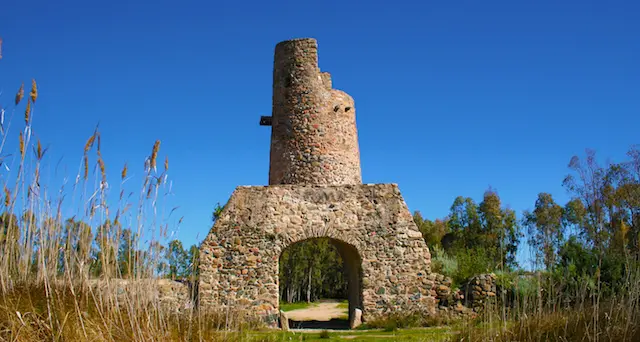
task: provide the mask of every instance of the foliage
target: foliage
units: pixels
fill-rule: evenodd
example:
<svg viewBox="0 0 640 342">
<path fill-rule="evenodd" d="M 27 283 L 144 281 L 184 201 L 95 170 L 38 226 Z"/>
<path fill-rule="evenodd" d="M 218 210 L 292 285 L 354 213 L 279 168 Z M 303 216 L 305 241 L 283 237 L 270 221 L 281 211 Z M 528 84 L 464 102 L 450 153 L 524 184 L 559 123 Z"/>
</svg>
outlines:
<svg viewBox="0 0 640 342">
<path fill-rule="evenodd" d="M 434 245 L 431 249 L 431 268 L 433 272 L 445 275 L 446 276 L 454 278 L 458 273 L 458 259 L 454 256 L 447 254 L 442 247 L 439 247 L 439 245 Z"/>
<path fill-rule="evenodd" d="M 384 317 L 380 317 L 367 321 L 360 329 L 381 329 L 388 332 L 395 331 L 399 329 L 405 329 L 421 327 L 421 328 L 428 327 L 440 326 L 451 323 L 452 319 L 444 315 L 438 315 L 434 316 L 415 313 L 405 313 L 396 311 L 388 314 Z"/>
<path fill-rule="evenodd" d="M 498 193 L 490 189 L 485 192 L 482 203 L 476 204 L 471 198 L 459 196 L 455 199 L 450 209 L 450 214 L 443 219 L 432 221 L 422 218 L 420 212 L 414 212 L 414 221 L 422 233 L 425 240 L 433 253 L 432 264 L 433 270 L 453 278 L 455 284 L 460 284 L 473 275 L 498 270 L 510 269 L 516 267 L 515 255 L 519 245 L 520 227 L 514 211 L 507 208 L 503 208 Z"/>
<path fill-rule="evenodd" d="M 284 301 L 281 301 L 279 305 L 279 309 L 282 311 L 286 312 L 294 310 L 306 309 L 312 306 L 317 306 L 317 303 L 297 302 L 292 303 L 288 303 Z"/>
<path fill-rule="evenodd" d="M 221 206 L 219 202 L 218 202 L 214 208 L 212 215 L 212 224 L 214 224 L 221 215 L 223 210 L 224 210 L 224 206 Z"/>
<path fill-rule="evenodd" d="M 491 272 L 495 269 L 492 259 L 488 251 L 480 248 L 475 248 L 466 250 L 462 249 L 454 250 L 456 262 L 458 266 L 455 272 L 451 276 L 454 284 L 459 285 L 461 284 L 474 275 Z"/>
<path fill-rule="evenodd" d="M 168 181 L 168 158 L 160 163 L 160 141 L 155 141 L 148 155 L 140 160 L 140 173 L 133 177 L 129 176 L 127 162 L 116 177 L 111 176 L 102 153 L 103 136 L 97 127 L 79 147 L 82 151 L 79 173 L 63 175 L 60 189 L 51 188 L 50 175 L 43 173 L 51 168 L 48 150 L 39 139 L 33 121 L 39 92 L 36 81 L 32 79 L 30 89 L 20 84 L 11 107 L 2 107 L 0 125 L 0 160 L 3 165 L 12 165 L 0 174 L 3 197 L 0 203 L 0 326 L 0 340 L 23 341 L 78 340 L 170 340 L 177 336 L 195 338 L 193 324 L 201 326 L 200 334 L 213 330 L 215 323 L 227 322 L 211 314 L 177 316 L 155 302 L 141 299 L 153 295 L 147 280 L 168 276 L 176 278 L 187 273 L 181 243 L 166 244 L 167 231 L 172 227 L 168 217 L 157 213 L 172 213 L 177 209 L 166 210 L 170 202 L 170 187 Z M 123 278 L 130 285 L 126 291 L 117 291 L 111 286 Z M 22 118 L 17 122 L 11 120 L 16 117 Z"/>
<path fill-rule="evenodd" d="M 562 182 L 572 197 L 564 206 L 556 203 L 549 193 L 540 193 L 533 211 L 524 212 L 521 223 L 527 228 L 528 242 L 535 252 L 536 272 L 527 274 L 508 272 L 498 275 L 498 287 L 508 293 L 507 297 L 494 312 L 503 323 L 499 325 L 491 325 L 491 311 L 485 313 L 478 325 L 468 325 L 458 339 L 470 341 L 490 339 L 496 341 L 529 340 L 553 340 L 616 341 L 640 339 L 640 288 L 640 252 L 638 234 L 640 227 L 640 150 L 632 146 L 627 155 L 628 161 L 599 165 L 594 151 L 588 150 L 584 160 L 574 155 L 569 164 L 570 173 Z"/>
<path fill-rule="evenodd" d="M 349 304 L 347 300 L 345 300 L 341 301 L 338 305 L 337 308 L 342 309 L 348 309 Z"/>
<path fill-rule="evenodd" d="M 321 298 L 346 298 L 346 283 L 342 258 L 337 248 L 326 238 L 318 238 L 303 241 L 290 246 L 282 252 L 279 265 L 280 285 L 280 298 L 289 303 L 305 300 L 311 302 Z"/>
<path fill-rule="evenodd" d="M 528 240 L 529 244 L 536 252 L 536 257 L 538 262 L 542 260 L 546 268 L 551 269 L 554 265 L 556 261 L 556 254 L 562 242 L 563 236 L 563 219 L 565 215 L 565 211 L 563 207 L 555 203 L 551 195 L 547 193 L 540 193 L 536 202 L 534 211 L 530 213 L 526 211 L 523 215 L 523 223 L 528 229 L 529 238 Z"/>
<path fill-rule="evenodd" d="M 581 310 L 557 311 L 531 315 L 525 319 L 508 322 L 508 324 L 466 324 L 452 341 L 493 341 L 497 342 L 508 341 L 640 341 L 640 329 L 638 315 L 629 317 L 629 310 L 623 307 L 612 308 L 604 304 L 601 308 L 587 307 Z"/>
<path fill-rule="evenodd" d="M 413 216 L 413 219 L 424 238 L 428 246 L 433 247 L 441 247 L 441 241 L 444 236 L 449 232 L 448 222 L 445 220 L 436 219 L 435 221 L 431 221 L 422 217 L 420 211 L 416 211 Z"/>
</svg>

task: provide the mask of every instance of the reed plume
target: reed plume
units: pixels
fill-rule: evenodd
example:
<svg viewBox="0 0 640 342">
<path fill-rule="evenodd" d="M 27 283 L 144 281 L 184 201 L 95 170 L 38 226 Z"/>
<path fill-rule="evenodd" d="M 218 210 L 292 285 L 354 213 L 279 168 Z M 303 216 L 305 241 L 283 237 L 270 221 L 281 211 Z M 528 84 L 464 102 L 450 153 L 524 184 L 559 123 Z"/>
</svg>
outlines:
<svg viewBox="0 0 640 342">
<path fill-rule="evenodd" d="M 24 83 L 22 83 L 15 97 L 15 105 L 17 106 L 21 101 L 24 96 Z"/>
<path fill-rule="evenodd" d="M 103 183 L 105 183 L 107 182 L 106 177 L 105 164 L 103 159 L 101 156 L 98 158 L 98 162 L 100 169 Z"/>
<path fill-rule="evenodd" d="M 88 153 L 88 152 L 91 148 L 92 147 L 95 140 L 96 134 L 94 133 L 87 141 L 85 144 L 84 151 L 85 154 Z"/>
<path fill-rule="evenodd" d="M 127 164 L 125 163 L 123 168 L 121 172 L 121 179 L 124 180 L 126 178 L 128 169 Z"/>
<path fill-rule="evenodd" d="M 89 169 L 88 164 L 88 156 L 85 154 L 83 159 L 84 163 L 84 179 L 87 180 L 88 176 Z"/>
<path fill-rule="evenodd" d="M 21 132 L 20 131 L 19 138 L 19 147 L 21 158 L 24 159 L 25 155 L 25 149 L 23 133 Z"/>
<path fill-rule="evenodd" d="M 4 188 L 5 198 L 5 207 L 8 208 L 10 207 L 11 199 L 11 194 L 9 189 L 5 186 Z"/>
<path fill-rule="evenodd" d="M 30 93 L 31 102 L 36 103 L 37 95 L 38 97 L 37 85 L 35 79 L 32 79 L 32 87 Z"/>
<path fill-rule="evenodd" d="M 159 151 L 160 144 L 160 140 L 157 140 L 154 144 L 151 155 L 150 160 L 150 168 L 152 169 L 156 169 L 156 165 L 157 155 Z"/>
<path fill-rule="evenodd" d="M 28 126 L 29 126 L 30 117 L 31 109 L 31 101 L 29 98 L 28 100 L 25 111 L 25 125 Z"/>
</svg>

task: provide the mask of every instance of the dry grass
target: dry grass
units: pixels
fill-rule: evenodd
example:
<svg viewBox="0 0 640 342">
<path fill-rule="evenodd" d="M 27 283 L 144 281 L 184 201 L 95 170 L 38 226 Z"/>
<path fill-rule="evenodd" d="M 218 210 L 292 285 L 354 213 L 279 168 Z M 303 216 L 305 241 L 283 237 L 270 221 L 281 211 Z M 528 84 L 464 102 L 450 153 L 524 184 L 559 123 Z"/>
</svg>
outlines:
<svg viewBox="0 0 640 342">
<path fill-rule="evenodd" d="M 640 341 L 640 270 L 636 266 L 627 279 L 627 288 L 619 294 L 606 297 L 602 297 L 599 285 L 590 290 L 586 284 L 573 295 L 574 301 L 570 303 L 563 303 L 559 297 L 548 297 L 537 291 L 528 293 L 507 304 L 498 300 L 486 305 L 481 315 L 475 320 L 465 322 L 456 340 L 463 341 L 591 341 Z M 630 260 L 629 265 L 637 265 L 635 261 Z M 562 287 L 562 283 L 555 286 Z"/>
<path fill-rule="evenodd" d="M 24 83 L 15 94 L 14 108 L 6 109 L 9 115 L 0 124 L 1 140 L 0 159 L 4 165 L 17 165 L 12 172 L 0 173 L 4 196 L 0 206 L 0 341 L 188 341 L 237 340 L 239 335 L 231 335 L 223 331 L 244 329 L 258 325 L 234 312 L 199 312 L 193 305 L 181 308 L 162 302 L 156 288 L 157 280 L 161 275 L 162 244 L 173 224 L 170 217 L 173 210 L 166 210 L 170 190 L 167 184 L 168 158 L 164 160 L 164 171 L 156 170 L 156 161 L 161 153 L 159 140 L 154 142 L 150 155 L 144 159 L 144 173 L 137 176 L 141 184 L 136 192 L 129 185 L 135 177 L 128 176 L 127 163 L 120 173 L 119 200 L 115 203 L 109 200 L 110 184 L 106 164 L 101 152 L 101 135 L 97 127 L 84 145 L 78 174 L 67 178 L 61 189 L 50 189 L 43 181 L 42 172 L 47 164 L 47 150 L 39 140 L 33 141 L 33 115 L 38 95 L 37 82 L 33 79 L 26 104 Z M 16 113 L 24 113 L 24 126 L 14 135 L 7 129 Z M 14 138 L 16 153 L 5 151 Z M 123 278 L 128 282 L 126 289 L 119 287 Z M 70 210 L 73 215 L 62 215 Z"/>
<path fill-rule="evenodd" d="M 630 316 L 628 308 L 624 306 L 613 306 L 609 308 L 605 304 L 598 308 L 586 308 L 583 312 L 576 309 L 566 309 L 535 314 L 516 320 L 511 320 L 504 322 L 499 319 L 494 319 L 490 324 L 487 320 L 471 324 L 467 324 L 458 337 L 459 341 L 604 341 L 640 341 L 640 330 L 638 326 L 640 317 L 637 313 Z"/>
<path fill-rule="evenodd" d="M 7 341 L 155 341 L 211 341 L 234 340 L 238 338 L 238 334 L 230 334 L 228 330 L 239 331 L 247 330 L 250 325 L 228 325 L 232 322 L 243 322 L 242 318 L 226 312 L 205 314 L 193 312 L 173 314 L 156 303 L 148 303 L 145 308 L 139 307 L 135 304 L 118 306 L 111 302 L 104 294 L 76 288 L 74 292 L 66 283 L 47 289 L 43 286 L 16 286 L 13 293 L 7 294 L 0 299 L 0 340 Z"/>
</svg>

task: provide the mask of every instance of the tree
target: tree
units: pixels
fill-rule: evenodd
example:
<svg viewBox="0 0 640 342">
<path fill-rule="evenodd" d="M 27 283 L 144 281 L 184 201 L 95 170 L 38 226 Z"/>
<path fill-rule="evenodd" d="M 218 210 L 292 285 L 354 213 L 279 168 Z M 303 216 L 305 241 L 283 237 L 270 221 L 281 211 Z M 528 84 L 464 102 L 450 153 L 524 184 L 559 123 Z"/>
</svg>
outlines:
<svg viewBox="0 0 640 342">
<path fill-rule="evenodd" d="M 584 217 L 580 218 L 581 224 L 581 233 L 587 242 L 591 244 L 600 251 L 603 251 L 608 239 L 607 232 L 605 228 L 606 222 L 603 192 L 605 185 L 605 171 L 597 162 L 595 156 L 595 151 L 587 150 L 587 156 L 584 162 L 577 156 L 572 157 L 569 164 L 569 168 L 575 175 L 570 174 L 564 179 L 563 184 L 569 192 L 574 194 L 575 198 L 581 201 L 586 209 Z"/>
<path fill-rule="evenodd" d="M 523 215 L 523 225 L 527 227 L 528 237 L 528 242 L 536 251 L 536 259 L 543 262 L 546 268 L 551 270 L 556 262 L 556 257 L 563 240 L 563 224 L 565 213 L 564 208 L 556 203 L 553 199 L 551 194 L 545 193 L 539 193 L 533 212 L 525 211 Z"/>
<path fill-rule="evenodd" d="M 496 192 L 490 189 L 485 192 L 482 202 L 478 205 L 471 198 L 457 197 L 451 207 L 449 216 L 446 221 L 450 232 L 444 235 L 441 241 L 442 245 L 448 254 L 466 258 L 471 254 L 476 258 L 480 257 L 487 258 L 486 261 L 475 260 L 476 265 L 488 265 L 487 269 L 476 269 L 477 273 L 491 271 L 499 267 L 504 268 L 509 268 L 517 265 L 515 258 L 519 242 L 520 232 L 515 212 L 507 208 L 502 208 L 500 198 Z"/>
<path fill-rule="evenodd" d="M 192 278 L 192 281 L 197 281 L 199 278 L 199 266 L 200 260 L 199 249 L 196 245 L 192 245 L 189 249 L 188 254 L 188 259 L 189 263 L 188 266 L 189 266 L 187 271 Z"/>
<path fill-rule="evenodd" d="M 18 273 L 18 266 L 20 255 L 20 248 L 19 244 L 20 236 L 20 228 L 17 215 L 5 212 L 0 215 L 0 263 L 1 261 L 3 270 L 6 270 L 10 273 L 6 276 L 16 276 Z"/>
<path fill-rule="evenodd" d="M 328 238 L 314 238 L 297 243 L 285 249 L 281 254 L 279 266 L 280 297 L 289 302 L 305 300 L 310 302 L 320 298 L 342 298 L 346 296 L 346 285 L 342 259 L 338 250 Z"/>
<path fill-rule="evenodd" d="M 571 173 L 565 177 L 563 184 L 572 195 L 572 199 L 565 207 L 564 223 L 566 228 L 571 228 L 571 236 L 561 249 L 560 254 L 559 270 L 565 278 L 577 274 L 592 282 L 597 290 L 595 300 L 599 301 L 602 295 L 626 291 L 629 282 L 627 278 L 640 260 L 638 233 L 639 228 L 640 198 L 640 152 L 636 147 L 632 147 L 627 154 L 631 159 L 620 163 L 611 163 L 601 166 L 596 159 L 596 153 L 591 150 L 586 150 L 586 156 L 583 160 L 577 156 L 572 157 L 569 166 Z"/>
<path fill-rule="evenodd" d="M 102 276 L 113 277 L 117 271 L 118 266 L 117 261 L 117 256 L 118 246 L 113 236 L 114 232 L 120 231 L 120 227 L 119 223 L 114 225 L 110 219 L 108 219 L 97 228 L 94 241 L 95 245 L 93 256 L 93 261 L 90 267 L 91 274 L 94 276 Z"/>
<path fill-rule="evenodd" d="M 91 245 L 93 237 L 91 226 L 82 221 L 76 221 L 73 217 L 66 220 L 63 227 L 62 243 L 64 244 L 63 251 L 61 258 L 61 263 L 63 270 L 70 272 L 72 276 L 77 276 L 84 275 L 86 268 L 91 262 Z"/>
<path fill-rule="evenodd" d="M 507 208 L 501 208 L 501 202 L 497 193 L 490 189 L 485 192 L 483 200 L 478 209 L 478 215 L 481 221 L 481 232 L 478 238 L 481 246 L 491 253 L 490 255 L 496 266 L 505 269 L 517 266 L 516 257 L 520 234 L 518 222 L 514 211 Z"/>
<path fill-rule="evenodd" d="M 167 276 L 173 280 L 182 279 L 188 276 L 189 268 L 189 257 L 187 252 L 183 248 L 183 246 L 180 240 L 175 239 L 175 240 L 170 241 L 166 250 L 166 258 L 168 266 L 168 274 Z"/>
<path fill-rule="evenodd" d="M 437 219 L 433 221 L 427 219 L 423 219 L 420 211 L 416 211 L 413 216 L 414 221 L 422 234 L 425 241 L 429 247 L 441 246 L 441 242 L 443 237 L 449 232 L 448 221 L 446 220 Z"/>
<path fill-rule="evenodd" d="M 131 276 L 134 271 L 135 255 L 135 248 L 134 241 L 136 240 L 134 235 L 131 230 L 127 228 L 122 230 L 120 238 L 118 253 L 118 263 L 120 276 L 123 278 L 127 278 Z"/>
</svg>

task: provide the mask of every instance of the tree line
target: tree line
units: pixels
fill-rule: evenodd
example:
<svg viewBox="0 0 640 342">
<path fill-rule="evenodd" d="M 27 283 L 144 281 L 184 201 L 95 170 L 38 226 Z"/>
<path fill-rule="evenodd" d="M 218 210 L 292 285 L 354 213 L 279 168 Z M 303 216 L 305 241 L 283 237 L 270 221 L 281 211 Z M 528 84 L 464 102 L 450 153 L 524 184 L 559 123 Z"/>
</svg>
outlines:
<svg viewBox="0 0 640 342">
<path fill-rule="evenodd" d="M 583 158 L 573 156 L 568 164 L 569 172 L 561 183 L 571 197 L 567 203 L 557 203 L 550 193 L 543 192 L 539 193 L 532 210 L 525 210 L 518 220 L 512 210 L 500 208 L 500 199 L 494 191 L 487 191 L 481 203 L 477 204 L 469 198 L 457 197 L 446 217 L 433 221 L 423 219 L 418 211 L 413 217 L 434 254 L 433 265 L 435 270 L 453 277 L 455 282 L 460 283 L 472 275 L 485 272 L 524 273 L 522 267 L 514 259 L 522 237 L 530 248 L 533 269 L 541 275 L 548 302 L 553 303 L 577 301 L 580 293 L 596 293 L 600 296 L 620 294 L 629 289 L 631 276 L 638 273 L 640 264 L 640 150 L 636 147 L 631 147 L 627 154 L 627 159 L 621 162 L 600 164 L 594 151 L 588 150 Z"/>
<path fill-rule="evenodd" d="M 116 222 L 107 221 L 95 228 L 84 222 L 71 217 L 63 223 L 47 218 L 38 228 L 36 217 L 31 212 L 27 212 L 19 218 L 14 214 L 0 214 L 0 248 L 5 254 L 5 262 L 8 267 L 9 275 L 18 274 L 18 268 L 23 267 L 29 268 L 35 274 L 44 257 L 47 264 L 55 264 L 59 276 L 67 271 L 72 275 L 84 274 L 90 278 L 108 276 L 117 278 L 148 277 L 159 276 L 174 279 L 187 279 L 197 271 L 199 252 L 198 246 L 194 245 L 185 250 L 180 240 L 171 240 L 165 245 L 153 240 L 146 248 L 139 248 L 138 235 L 128 228 L 123 228 Z M 20 256 L 21 246 L 14 242 L 19 240 L 36 245 L 43 231 L 47 234 L 60 235 L 50 240 L 57 242 L 56 255 L 51 255 L 49 246 L 36 250 L 28 260 Z M 26 232 L 30 235 L 20 238 L 21 232 Z M 49 255 L 41 256 L 40 252 L 46 250 Z"/>
</svg>

